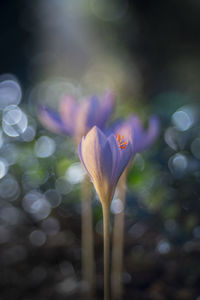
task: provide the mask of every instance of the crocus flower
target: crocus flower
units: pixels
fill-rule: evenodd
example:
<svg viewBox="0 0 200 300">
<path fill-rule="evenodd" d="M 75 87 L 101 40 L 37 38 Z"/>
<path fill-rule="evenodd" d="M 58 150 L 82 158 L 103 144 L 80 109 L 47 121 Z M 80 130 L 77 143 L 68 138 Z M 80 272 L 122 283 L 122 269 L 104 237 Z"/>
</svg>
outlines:
<svg viewBox="0 0 200 300">
<path fill-rule="evenodd" d="M 96 125 L 103 130 L 106 123 L 112 112 L 114 104 L 114 94 L 111 92 L 107 92 L 103 97 L 102 101 L 98 101 L 96 95 L 79 103 L 78 103 L 70 96 L 65 96 L 61 101 L 59 107 L 59 113 L 50 108 L 42 106 L 39 109 L 39 116 L 40 120 L 45 127 L 53 132 L 72 136 L 78 143 L 82 136 L 86 135 L 89 130 L 95 125 Z"/>
<path fill-rule="evenodd" d="M 126 194 L 126 182 L 127 174 L 128 173 L 124 172 L 124 176 L 121 177 L 120 182 L 118 186 L 118 195 L 122 205 L 122 209 L 120 213 L 115 215 L 114 219 L 113 236 L 113 241 L 112 264 L 112 286 L 113 298 L 117 299 L 121 299 L 122 291 L 122 281 L 123 259 L 124 223 L 125 212 Z M 150 146 L 155 140 L 158 135 L 159 131 L 159 120 L 155 117 L 151 117 L 149 121 L 149 127 L 145 130 L 142 125 L 141 121 L 138 116 L 130 116 L 126 121 L 118 122 L 118 124 L 113 127 L 113 131 L 125 136 L 133 143 L 134 140 L 134 147 L 133 152 L 135 154 L 144 150 Z"/>
<path fill-rule="evenodd" d="M 127 136 L 128 140 L 129 139 L 132 144 L 134 139 L 134 153 L 142 152 L 143 151 L 150 147 L 156 139 L 159 133 L 160 127 L 158 118 L 154 116 L 151 117 L 149 121 L 148 127 L 149 128 L 145 129 L 144 128 L 139 117 L 135 115 L 130 117 L 126 121 L 122 122 L 115 126 L 114 131 L 115 132 L 119 133 L 121 135 Z"/>
<path fill-rule="evenodd" d="M 133 154 L 133 146 L 131 141 L 126 140 L 118 134 L 117 136 L 113 135 L 106 137 L 102 131 L 95 126 L 88 132 L 88 134 L 84 137 L 83 137 L 79 145 L 79 157 L 85 168 L 91 178 L 99 197 L 102 204 L 111 202 L 117 183 L 122 173 L 128 164 Z"/>
<path fill-rule="evenodd" d="M 110 291 L 110 273 L 109 269 L 110 261 L 110 237 L 109 230 L 110 218 L 109 214 L 110 210 L 110 204 L 118 181 L 125 168 L 126 168 L 133 154 L 133 144 L 119 135 L 110 135 L 108 138 L 101 130 L 94 126 L 84 138 L 83 136 L 79 146 L 79 156 L 81 161 L 93 182 L 94 186 L 101 201 L 103 213 L 104 251 L 104 299 L 107 300 L 111 298 L 109 297 Z"/>
</svg>

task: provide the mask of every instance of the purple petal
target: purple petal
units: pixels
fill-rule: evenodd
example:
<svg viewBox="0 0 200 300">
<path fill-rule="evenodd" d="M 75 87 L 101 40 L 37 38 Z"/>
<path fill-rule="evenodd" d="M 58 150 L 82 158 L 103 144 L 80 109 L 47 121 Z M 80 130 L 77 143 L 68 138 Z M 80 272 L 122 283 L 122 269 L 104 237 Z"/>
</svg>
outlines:
<svg viewBox="0 0 200 300">
<path fill-rule="evenodd" d="M 118 124 L 120 125 L 116 126 L 115 131 L 116 135 L 118 133 L 122 136 L 124 136 L 125 140 L 131 141 L 129 142 L 133 145 L 134 145 L 134 150 L 136 146 L 137 148 L 137 144 L 140 138 L 141 138 L 142 130 L 142 125 L 140 119 L 136 116 L 132 116 L 127 120 L 123 122 L 122 122 Z"/>
<path fill-rule="evenodd" d="M 76 119 L 76 115 L 77 107 L 73 98 L 69 96 L 65 96 L 61 101 L 60 104 L 59 109 L 62 121 L 65 125 L 68 130 L 71 134 L 72 136 L 74 133 L 74 122 L 76 122 L 75 117 Z"/>
<path fill-rule="evenodd" d="M 156 117 L 152 117 L 149 123 L 149 127 L 147 131 L 145 131 L 142 125 L 141 121 L 138 116 L 132 116 L 126 121 L 122 123 L 117 127 L 116 126 L 115 132 L 120 134 L 126 137 L 124 138 L 129 140 L 133 146 L 134 153 L 140 152 L 151 146 L 151 145 L 155 140 L 158 135 L 159 131 L 159 122 L 157 118 Z"/>
<path fill-rule="evenodd" d="M 88 128 L 91 128 L 96 125 L 98 126 L 99 125 L 97 119 L 99 111 L 99 104 L 98 100 L 96 96 L 92 96 L 89 101 L 89 104 L 87 118 L 87 124 Z"/>
<path fill-rule="evenodd" d="M 121 119 L 119 119 L 112 124 L 105 130 L 104 131 L 104 132 L 106 135 L 108 137 L 113 134 L 117 134 L 118 132 L 118 128 L 120 128 L 120 126 L 125 122 Z"/>
<path fill-rule="evenodd" d="M 114 102 L 115 96 L 113 92 L 110 91 L 105 94 L 103 102 L 101 103 L 100 110 L 98 114 L 98 118 L 97 123 L 100 128 L 103 128 L 108 120 L 113 110 L 114 106 Z"/>
<path fill-rule="evenodd" d="M 75 123 L 74 121 L 73 124 L 75 128 L 75 133 L 76 137 L 81 138 L 81 137 L 86 135 L 90 128 L 88 128 L 87 123 L 88 117 L 88 113 L 90 106 L 90 104 L 88 100 L 84 100 L 77 108 Z"/>
<path fill-rule="evenodd" d="M 126 148 L 124 149 L 120 149 L 119 145 L 115 136 L 114 135 L 110 135 L 108 139 L 112 151 L 113 161 L 112 180 L 112 182 L 116 185 L 119 179 L 119 178 L 125 169 L 129 162 L 133 156 L 134 153 L 133 150 L 132 144 L 128 142 L 128 144 Z"/>
<path fill-rule="evenodd" d="M 116 178 L 117 170 L 119 166 L 120 158 L 120 152 L 119 145 L 115 136 L 113 134 L 108 137 L 108 142 L 109 142 L 112 153 L 112 175 L 111 182 L 114 183 L 116 182 Z"/>
<path fill-rule="evenodd" d="M 134 128 L 130 123 L 128 120 L 127 122 L 125 122 L 121 125 L 119 127 L 116 131 L 116 133 L 120 134 L 120 136 L 124 136 L 124 140 L 127 141 L 129 141 L 132 147 L 133 150 L 135 147 L 135 133 Z"/>
<path fill-rule="evenodd" d="M 58 113 L 51 109 L 43 106 L 40 106 L 39 109 L 39 118 L 41 122 L 46 128 L 55 133 L 64 134 L 69 134 Z"/>
<path fill-rule="evenodd" d="M 78 111 L 76 117 L 76 131 L 75 131 L 77 136 L 81 137 L 87 134 L 87 133 L 94 125 L 98 125 L 97 122 L 97 117 L 99 109 L 99 104 L 97 98 L 93 96 L 88 100 L 83 101 L 79 106 Z"/>
<path fill-rule="evenodd" d="M 136 149 L 137 147 L 137 143 L 139 143 L 143 133 L 143 127 L 141 121 L 138 116 L 134 116 L 132 117 L 126 122 L 130 124 L 130 127 L 133 134 L 132 139 L 134 142 Z"/>
<path fill-rule="evenodd" d="M 142 149 L 145 149 L 151 146 L 158 136 L 159 135 L 160 127 L 160 123 L 157 117 L 154 116 L 150 118 L 149 125 L 148 129 L 145 135 L 145 136 L 144 148 Z"/>
<path fill-rule="evenodd" d="M 127 166 L 130 161 L 133 157 L 134 154 L 132 146 L 129 142 L 126 148 L 127 149 L 120 149 L 120 159 L 119 166 L 117 170 L 116 178 L 116 182 L 118 181 L 121 175 Z"/>
</svg>

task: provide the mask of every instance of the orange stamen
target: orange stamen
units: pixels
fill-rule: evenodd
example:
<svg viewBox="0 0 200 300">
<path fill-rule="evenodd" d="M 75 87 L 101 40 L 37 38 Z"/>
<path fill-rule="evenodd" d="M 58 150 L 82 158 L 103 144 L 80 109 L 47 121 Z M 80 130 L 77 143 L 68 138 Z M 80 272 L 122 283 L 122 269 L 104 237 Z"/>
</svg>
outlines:
<svg viewBox="0 0 200 300">
<path fill-rule="evenodd" d="M 127 142 L 124 141 L 124 136 L 119 136 L 121 135 L 117 134 L 117 139 L 120 149 L 126 149 L 127 145 Z"/>
</svg>

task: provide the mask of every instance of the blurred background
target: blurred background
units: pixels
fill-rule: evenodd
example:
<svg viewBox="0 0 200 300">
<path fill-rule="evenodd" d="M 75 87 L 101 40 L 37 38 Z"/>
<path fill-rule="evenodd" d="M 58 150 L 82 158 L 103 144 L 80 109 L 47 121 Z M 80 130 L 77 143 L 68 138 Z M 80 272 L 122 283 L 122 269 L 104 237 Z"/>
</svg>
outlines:
<svg viewBox="0 0 200 300">
<path fill-rule="evenodd" d="M 146 125 L 151 114 L 159 115 L 161 123 L 161 134 L 152 148 L 136 156 L 128 177 L 125 233 L 125 257 L 123 277 L 124 287 L 124 299 L 159 300 L 165 299 L 200 300 L 200 128 L 199 85 L 200 71 L 200 3 L 196 0 L 151 1 L 139 0 L 100 0 L 60 0 L 14 1 L 1 1 L 0 20 L 0 114 L 1 121 L 0 134 L 0 300 L 44 300 L 81 299 L 81 221 L 80 187 L 84 176 L 75 148 L 70 138 L 54 134 L 42 127 L 38 120 L 37 104 L 45 104 L 57 109 L 61 95 L 69 93 L 78 98 L 90 94 L 101 94 L 109 88 L 116 93 L 116 108 L 112 118 L 125 117 L 132 113 L 137 113 Z M 102 215 L 100 203 L 94 193 L 93 206 L 97 276 L 97 299 L 102 299 L 103 292 L 102 247 Z M 112 217 L 121 211 L 119 203 L 114 199 L 111 207 Z"/>
</svg>

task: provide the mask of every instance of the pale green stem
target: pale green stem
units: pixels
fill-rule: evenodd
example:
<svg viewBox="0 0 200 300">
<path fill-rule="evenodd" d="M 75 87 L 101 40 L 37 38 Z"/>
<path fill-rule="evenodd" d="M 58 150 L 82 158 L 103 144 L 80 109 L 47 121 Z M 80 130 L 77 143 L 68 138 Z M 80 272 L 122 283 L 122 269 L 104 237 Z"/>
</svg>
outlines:
<svg viewBox="0 0 200 300">
<path fill-rule="evenodd" d="M 92 210 L 92 194 L 91 183 L 88 177 L 86 177 L 83 182 L 82 187 L 82 268 L 83 282 L 86 284 L 86 288 L 84 292 L 85 296 L 87 296 L 87 299 L 94 299 L 95 291 L 95 265 L 94 252 L 93 233 Z"/>
<path fill-rule="evenodd" d="M 111 285 L 112 283 L 112 295 L 113 299 L 117 299 L 117 300 L 121 299 L 123 291 L 122 277 L 123 265 L 123 260 L 124 228 L 124 222 L 125 206 L 126 184 L 126 178 L 127 172 L 125 171 L 122 175 L 119 181 L 118 186 L 118 198 L 121 200 L 123 208 L 121 212 L 120 213 L 115 215 L 114 219 L 113 234 L 112 255 L 112 277 L 111 275 L 112 280 Z"/>
<path fill-rule="evenodd" d="M 103 215 L 103 221 L 104 247 L 104 300 L 109 300 L 110 298 L 110 234 L 109 230 L 110 226 L 110 204 L 104 203 L 102 203 Z"/>
</svg>

